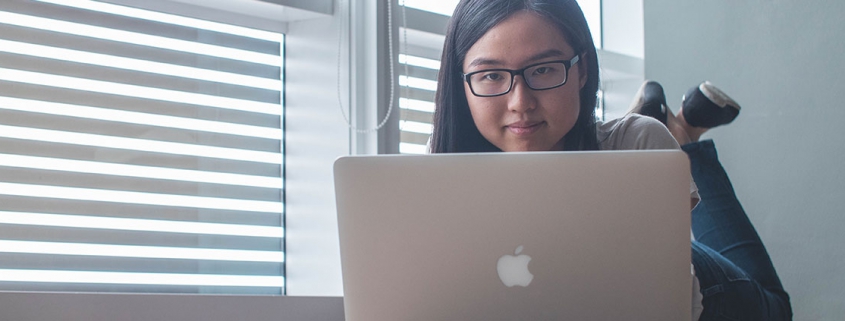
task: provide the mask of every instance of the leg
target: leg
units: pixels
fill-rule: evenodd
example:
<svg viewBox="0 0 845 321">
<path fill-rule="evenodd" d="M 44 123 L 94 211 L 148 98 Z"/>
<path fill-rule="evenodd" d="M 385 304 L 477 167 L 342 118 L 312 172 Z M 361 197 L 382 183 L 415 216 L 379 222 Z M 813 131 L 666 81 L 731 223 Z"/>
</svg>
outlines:
<svg viewBox="0 0 845 321">
<path fill-rule="evenodd" d="M 758 282 L 749 276 L 732 262 L 706 245 L 693 240 L 692 245 L 692 260 L 695 270 L 696 276 L 699 280 L 703 299 L 702 304 L 704 309 L 699 319 L 701 321 L 728 320 L 757 321 L 769 320 L 776 321 L 793 319 L 788 296 L 784 293 L 778 293 L 767 290 Z"/>
<path fill-rule="evenodd" d="M 791 319 L 792 314 L 788 295 L 784 290 L 766 250 L 755 229 L 749 220 L 735 194 L 731 183 L 719 160 L 712 140 L 685 144 L 682 148 L 689 155 L 692 175 L 699 189 L 701 201 L 692 213 L 692 229 L 696 240 L 693 244 L 693 264 L 700 282 L 704 297 L 705 315 L 709 313 L 724 313 L 745 314 L 742 319 L 755 319 L 755 313 L 763 320 Z M 726 301 L 722 303 L 710 302 L 711 307 L 715 305 L 721 307 L 708 312 L 708 301 Z M 729 308 L 733 304 L 738 310 Z M 742 305 L 735 304 L 742 301 Z"/>
<path fill-rule="evenodd" d="M 700 283 L 704 309 L 701 320 L 791 320 L 792 313 L 788 295 L 784 290 L 763 244 L 736 196 L 729 178 L 720 163 L 712 140 L 699 141 L 700 136 L 711 128 L 731 122 L 739 112 L 739 105 L 715 86 L 706 82 L 689 90 L 677 118 L 667 109 L 661 119 L 690 158 L 692 176 L 699 189 L 701 201 L 692 211 L 692 228 L 696 241 L 692 241 L 692 258 L 695 271 Z M 649 98 L 644 96 L 637 99 L 630 112 L 642 111 L 636 105 L 648 104 Z M 648 86 L 654 87 L 660 85 L 651 81 Z M 665 102 L 665 99 L 650 98 L 658 102 Z"/>
</svg>

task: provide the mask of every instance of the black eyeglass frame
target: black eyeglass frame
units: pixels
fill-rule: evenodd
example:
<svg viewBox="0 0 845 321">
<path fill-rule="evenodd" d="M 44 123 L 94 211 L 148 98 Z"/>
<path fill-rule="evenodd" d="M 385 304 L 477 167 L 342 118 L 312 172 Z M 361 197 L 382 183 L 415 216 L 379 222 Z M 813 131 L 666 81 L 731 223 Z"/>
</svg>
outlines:
<svg viewBox="0 0 845 321">
<path fill-rule="evenodd" d="M 513 89 L 514 81 L 516 75 L 521 75 L 526 85 L 531 89 L 536 91 L 553 89 L 565 85 L 569 78 L 568 75 L 571 67 L 580 61 L 580 55 L 576 55 L 571 60 L 560 60 L 548 61 L 532 64 L 521 69 L 516 70 L 508 69 L 488 69 L 476 71 L 465 74 L 461 74 L 464 80 L 468 84 L 473 95 L 480 97 L 495 97 L 507 94 Z M 565 67 L 565 77 L 563 82 L 554 86 L 543 88 L 535 88 L 530 85 L 526 79 L 524 72 L 529 69 L 539 65 L 548 64 L 550 63 L 563 63 Z M 502 71 L 510 73 L 510 84 L 507 90 L 501 93 L 488 95 L 477 94 L 473 88 L 470 79 L 473 75 L 485 72 L 491 72 L 494 71 Z"/>
</svg>

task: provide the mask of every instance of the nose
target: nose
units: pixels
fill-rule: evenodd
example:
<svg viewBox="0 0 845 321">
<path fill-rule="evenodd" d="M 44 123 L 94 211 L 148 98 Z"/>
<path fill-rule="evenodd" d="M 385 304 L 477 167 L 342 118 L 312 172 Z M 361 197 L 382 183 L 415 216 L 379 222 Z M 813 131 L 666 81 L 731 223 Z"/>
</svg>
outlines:
<svg viewBox="0 0 845 321">
<path fill-rule="evenodd" d="M 514 79 L 514 86 L 508 96 L 508 109 L 513 112 L 526 112 L 535 109 L 537 106 L 537 102 L 535 94 L 535 91 L 529 88 L 521 75 L 517 75 Z"/>
</svg>

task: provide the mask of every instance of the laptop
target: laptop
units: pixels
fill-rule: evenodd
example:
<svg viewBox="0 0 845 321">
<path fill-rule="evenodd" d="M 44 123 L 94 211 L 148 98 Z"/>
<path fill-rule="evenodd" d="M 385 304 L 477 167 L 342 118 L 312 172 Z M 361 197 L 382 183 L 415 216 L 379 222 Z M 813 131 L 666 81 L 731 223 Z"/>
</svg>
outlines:
<svg viewBox="0 0 845 321">
<path fill-rule="evenodd" d="M 352 156 L 337 158 L 334 168 L 346 321 L 539 320 L 689 320 L 691 313 L 689 162 L 683 151 L 642 151 L 556 152 L 464 154 Z"/>
</svg>

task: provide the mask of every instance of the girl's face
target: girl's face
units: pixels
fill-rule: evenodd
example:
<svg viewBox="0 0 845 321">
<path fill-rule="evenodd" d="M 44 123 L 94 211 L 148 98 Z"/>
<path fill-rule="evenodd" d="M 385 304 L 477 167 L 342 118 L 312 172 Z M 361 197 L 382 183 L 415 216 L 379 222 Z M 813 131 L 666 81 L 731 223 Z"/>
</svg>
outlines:
<svg viewBox="0 0 845 321">
<path fill-rule="evenodd" d="M 582 61 L 569 68 L 567 80 L 563 86 L 546 90 L 534 90 L 528 87 L 522 75 L 514 76 L 512 90 L 506 94 L 494 97 L 478 97 L 472 93 L 468 83 L 464 81 L 465 93 L 473 120 L 483 137 L 503 151 L 538 151 L 563 150 L 563 138 L 574 126 L 579 114 L 580 106 L 579 90 L 585 85 L 587 74 Z M 464 74 L 482 70 L 499 68 L 517 70 L 530 65 L 551 61 L 570 60 L 577 54 L 567 42 L 562 33 L 553 25 L 534 13 L 523 11 L 513 15 L 486 32 L 469 50 L 463 63 Z M 525 74 L 544 74 L 548 69 L 529 70 Z M 496 80 L 498 76 L 490 76 L 489 80 Z"/>
</svg>

